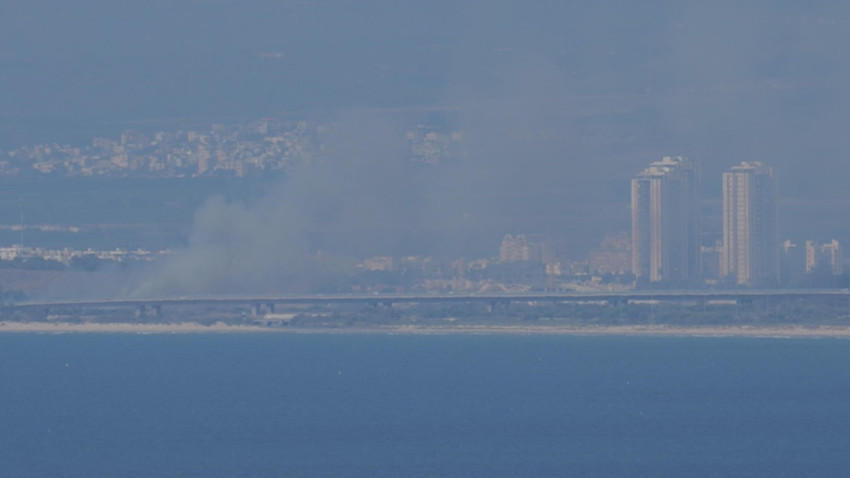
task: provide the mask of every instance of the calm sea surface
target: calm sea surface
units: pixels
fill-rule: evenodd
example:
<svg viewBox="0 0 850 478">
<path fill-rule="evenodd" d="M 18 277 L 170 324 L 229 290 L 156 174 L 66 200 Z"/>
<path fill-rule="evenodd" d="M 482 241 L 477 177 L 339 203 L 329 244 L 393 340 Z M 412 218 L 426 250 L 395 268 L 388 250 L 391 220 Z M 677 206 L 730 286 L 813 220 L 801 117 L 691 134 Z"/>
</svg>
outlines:
<svg viewBox="0 0 850 478">
<path fill-rule="evenodd" d="M 850 466 L 850 341 L 825 339 L 679 338 L 500 336 L 247 335 L 0 334 L 0 477 L 308 477 L 723 476 L 760 477 L 795 476 L 845 476 Z"/>
</svg>

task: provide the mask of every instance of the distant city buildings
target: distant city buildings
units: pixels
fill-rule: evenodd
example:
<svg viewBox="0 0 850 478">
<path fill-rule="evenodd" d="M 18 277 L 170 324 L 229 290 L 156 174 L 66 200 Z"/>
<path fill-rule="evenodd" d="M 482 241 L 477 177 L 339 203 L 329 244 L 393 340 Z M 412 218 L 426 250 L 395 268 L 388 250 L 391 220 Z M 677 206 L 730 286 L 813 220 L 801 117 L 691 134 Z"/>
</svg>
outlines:
<svg viewBox="0 0 850 478">
<path fill-rule="evenodd" d="M 754 287 L 772 287 L 779 283 L 779 247 L 777 233 L 777 188 L 773 169 L 758 162 L 743 162 L 723 174 L 722 200 L 723 204 L 722 223 L 723 244 L 720 256 L 720 278 L 732 277 L 738 285 Z"/>
<path fill-rule="evenodd" d="M 631 239 L 628 233 L 624 232 L 618 233 L 607 233 L 598 248 L 591 251 L 588 258 L 588 269 L 590 273 L 602 275 L 607 274 L 623 274 L 631 271 Z"/>
<path fill-rule="evenodd" d="M 790 240 L 784 240 L 779 247 L 779 256 L 780 284 L 784 286 L 792 286 L 797 284 L 805 273 L 805 251 L 801 251 L 801 248 L 797 244 Z"/>
<path fill-rule="evenodd" d="M 841 246 L 838 241 L 833 239 L 830 243 L 818 244 L 810 240 L 806 242 L 805 270 L 807 274 L 822 273 L 826 275 L 841 275 L 843 272 L 843 258 Z"/>
<path fill-rule="evenodd" d="M 676 287 L 691 287 L 700 284 L 748 287 L 815 287 L 838 283 L 836 277 L 842 275 L 844 262 L 841 246 L 836 239 L 823 244 L 808 240 L 802 248 L 788 239 L 781 245 L 778 239 L 777 182 L 773 168 L 759 162 L 742 162 L 722 174 L 722 211 L 720 239 L 712 245 L 701 244 L 700 202 L 699 191 L 700 181 L 698 164 L 676 155 L 652 163 L 631 181 L 631 270 L 635 277 L 637 286 L 658 283 Z M 598 274 L 616 271 L 616 257 L 624 251 L 622 247 L 615 248 L 609 246 L 592 251 L 589 257 L 589 271 Z"/>
<path fill-rule="evenodd" d="M 499 261 L 505 263 L 530 261 L 530 250 L 528 242 L 524 235 L 520 234 L 515 237 L 509 234 L 504 237 L 499 250 Z"/>
<path fill-rule="evenodd" d="M 118 263 L 129 262 L 150 262 L 160 257 L 174 254 L 173 250 L 167 249 L 156 251 L 151 251 L 142 249 L 128 250 L 117 248 L 110 250 L 94 250 L 90 248 L 85 250 L 76 250 L 67 248 L 61 249 L 50 249 L 38 247 L 26 247 L 19 245 L 0 247 L 0 261 L 10 261 L 34 259 L 41 259 L 47 261 L 52 261 L 66 266 L 71 264 L 73 260 L 88 257 L 95 258 L 102 261 Z"/>
<path fill-rule="evenodd" d="M 699 278 L 701 266 L 699 197 L 699 165 L 681 156 L 668 156 L 652 164 L 631 181 L 631 217 L 632 225 L 631 248 L 631 270 L 638 280 L 647 280 L 651 282 L 689 282 Z"/>
<path fill-rule="evenodd" d="M 504 237 L 499 250 L 499 261 L 503 263 L 526 262 L 532 262 L 546 264 L 552 264 L 557 261 L 551 237 L 543 235 L 533 235 L 519 234 L 515 236 L 509 234 Z"/>
<path fill-rule="evenodd" d="M 117 138 L 95 138 L 88 146 L 75 146 L 51 143 L 21 146 L 8 151 L 0 151 L 0 176 L 50 175 L 68 177 L 159 177 L 250 176 L 275 171 L 283 171 L 295 165 L 320 160 L 325 150 L 328 127 L 304 121 L 286 121 L 268 118 L 231 125 L 215 124 L 204 130 L 177 130 L 148 133 L 136 130 L 127 130 Z M 463 137 L 462 131 L 434 131 L 431 127 L 420 125 L 405 134 L 409 161 L 425 164 L 437 165 L 452 158 Z"/>
<path fill-rule="evenodd" d="M 608 290 L 653 284 L 657 287 L 733 286 L 748 287 L 826 287 L 846 284 L 848 279 L 835 277 L 843 274 L 843 254 L 838 240 L 778 243 L 777 185 L 773 169 L 759 162 L 743 162 L 722 174 L 722 212 L 715 203 L 706 203 L 706 231 L 702 231 L 700 165 L 682 156 L 664 156 L 631 179 L 631 231 L 607 234 L 601 244 L 584 257 L 576 258 L 564 246 L 567 241 L 532 232 L 504 235 L 497 255 L 485 258 L 405 257 L 379 256 L 363 259 L 350 272 L 359 279 L 349 284 L 352 291 L 497 292 L 527 290 Z M 24 146 L 0 153 L 0 176 L 32 175 L 121 177 L 130 176 L 160 177 L 247 176 L 285 169 L 297 164 L 324 161 L 328 126 L 268 118 L 234 125 L 217 124 L 199 131 L 125 131 L 118 139 L 96 138 L 87 146 L 48 144 Z M 115 262 L 149 261 L 171 251 L 80 251 L 25 248 L 21 246 L 0 248 L 0 266 L 18 265 L 28 261 L 38 266 L 38 259 L 76 268 L 97 260 Z M 405 133 L 407 161 L 436 166 L 464 156 L 458 147 L 463 141 L 462 131 L 435 131 L 431 126 L 419 125 Z M 29 225 L 44 232 L 58 230 L 76 232 L 80 229 L 69 225 Z M 0 225 L 0 230 L 23 231 L 24 224 Z"/>
<path fill-rule="evenodd" d="M 844 273 L 844 260 L 840 242 L 834 239 L 829 242 L 822 244 L 812 240 L 806 240 L 803 248 L 788 239 L 780 245 L 780 284 L 784 287 L 831 287 L 836 285 L 835 279 Z"/>
<path fill-rule="evenodd" d="M 393 257 L 383 256 L 378 256 L 364 259 L 360 266 L 364 270 L 373 272 L 378 271 L 394 271 L 394 261 Z"/>
</svg>

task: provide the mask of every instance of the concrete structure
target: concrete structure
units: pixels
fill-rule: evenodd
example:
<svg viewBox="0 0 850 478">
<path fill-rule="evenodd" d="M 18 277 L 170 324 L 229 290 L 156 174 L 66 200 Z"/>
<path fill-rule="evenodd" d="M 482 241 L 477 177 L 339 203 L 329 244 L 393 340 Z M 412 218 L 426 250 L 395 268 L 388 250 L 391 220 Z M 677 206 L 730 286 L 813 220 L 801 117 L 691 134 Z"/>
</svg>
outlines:
<svg viewBox="0 0 850 478">
<path fill-rule="evenodd" d="M 531 262 L 549 264 L 557 262 L 553 239 L 547 235 L 529 234 L 520 234 L 513 236 L 509 234 L 504 237 L 499 250 L 499 261 L 503 263 L 522 262 Z"/>
<path fill-rule="evenodd" d="M 500 247 L 500 262 L 506 263 L 515 262 L 524 262 L 530 260 L 530 250 L 528 241 L 526 239 L 525 235 L 521 234 L 515 237 L 508 235 L 505 236 Z"/>
<path fill-rule="evenodd" d="M 620 274 L 631 271 L 631 239 L 628 233 L 624 231 L 619 233 L 607 233 L 598 248 L 591 251 L 588 257 L 588 269 L 591 274 Z"/>
<path fill-rule="evenodd" d="M 777 233 L 777 211 L 776 207 L 777 189 L 773 169 L 758 162 L 744 162 L 723 174 L 723 244 L 720 261 L 720 277 L 733 277 L 738 285 L 754 287 L 770 287 L 779 283 L 779 251 Z"/>
<path fill-rule="evenodd" d="M 701 265 L 699 208 L 699 166 L 681 156 L 665 157 L 642 172 L 631 182 L 632 235 L 631 240 L 631 268 L 636 278 L 654 282 L 667 281 L 674 283 L 694 281 L 700 277 Z"/>
<path fill-rule="evenodd" d="M 223 307 L 246 306 L 250 314 L 274 314 L 276 309 L 296 305 L 327 306 L 351 304 L 360 305 L 435 303 L 492 303 L 508 304 L 515 301 L 527 304 L 542 303 L 605 303 L 616 305 L 654 301 L 676 302 L 691 301 L 707 304 L 713 301 L 733 301 L 737 303 L 751 303 L 756 300 L 770 300 L 773 304 L 778 300 L 805 300 L 850 302 L 850 289 L 742 290 L 676 290 L 630 291 L 595 293 L 515 293 L 493 294 L 417 294 L 285 296 L 196 297 L 132 299 L 106 299 L 59 301 L 38 301 L 4 304 L 1 311 L 8 316 L 20 312 L 42 311 L 46 316 L 51 311 L 66 310 L 77 311 L 94 308 L 134 308 L 140 317 L 163 314 L 165 307 Z"/>
<path fill-rule="evenodd" d="M 784 286 L 789 286 L 800 280 L 805 271 L 805 251 L 800 248 L 797 244 L 790 240 L 786 240 L 779 245 L 780 264 L 779 262 L 780 272 L 780 283 Z"/>
<path fill-rule="evenodd" d="M 805 270 L 807 274 L 822 272 L 834 275 L 841 275 L 843 272 L 843 257 L 841 247 L 838 241 L 834 239 L 831 242 L 823 244 L 817 244 L 813 241 L 806 241 L 806 249 Z"/>
</svg>

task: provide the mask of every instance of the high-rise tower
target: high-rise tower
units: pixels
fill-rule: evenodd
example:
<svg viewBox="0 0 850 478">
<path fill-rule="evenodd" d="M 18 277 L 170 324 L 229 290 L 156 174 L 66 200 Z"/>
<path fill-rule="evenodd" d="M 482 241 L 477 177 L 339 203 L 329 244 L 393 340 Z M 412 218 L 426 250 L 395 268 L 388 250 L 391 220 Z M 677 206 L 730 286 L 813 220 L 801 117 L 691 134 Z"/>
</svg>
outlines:
<svg viewBox="0 0 850 478">
<path fill-rule="evenodd" d="M 632 271 L 638 279 L 645 278 L 652 282 L 666 281 L 675 282 L 684 282 L 696 280 L 700 274 L 699 170 L 698 165 L 681 156 L 665 157 L 660 161 L 655 162 L 631 181 L 632 235 Z"/>
<path fill-rule="evenodd" d="M 734 276 L 738 285 L 760 287 L 774 286 L 779 281 L 779 251 L 777 233 L 777 211 L 776 207 L 777 189 L 773 169 L 764 165 L 760 162 L 744 162 L 723 174 L 723 247 L 721 251 L 720 277 Z"/>
</svg>

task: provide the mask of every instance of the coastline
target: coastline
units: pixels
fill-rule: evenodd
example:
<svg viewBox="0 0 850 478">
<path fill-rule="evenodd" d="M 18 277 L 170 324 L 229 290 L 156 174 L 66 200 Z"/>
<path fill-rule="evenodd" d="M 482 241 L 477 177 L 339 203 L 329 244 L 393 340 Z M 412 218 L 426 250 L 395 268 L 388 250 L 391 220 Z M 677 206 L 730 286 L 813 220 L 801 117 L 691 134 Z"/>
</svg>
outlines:
<svg viewBox="0 0 850 478">
<path fill-rule="evenodd" d="M 571 326 L 513 326 L 509 325 L 487 326 L 478 325 L 426 326 L 401 325 L 391 326 L 334 328 L 272 327 L 248 325 L 232 325 L 221 322 L 209 325 L 192 322 L 169 324 L 103 323 L 23 322 L 0 321 L 0 333 L 46 333 L 50 334 L 81 333 L 175 334 L 190 333 L 245 333 L 334 334 L 436 335 L 564 335 L 583 336 L 594 335 L 627 336 L 718 337 L 807 338 L 850 338 L 850 327 L 844 326 L 675 326 L 653 325 Z"/>
</svg>

